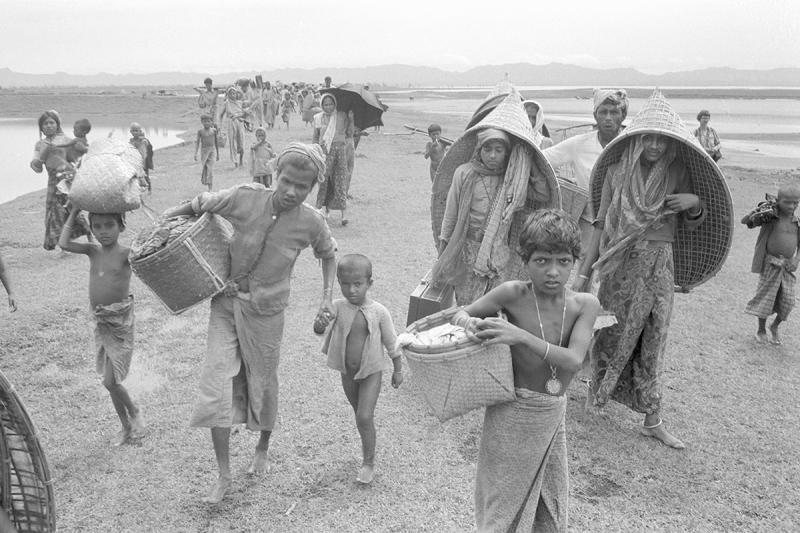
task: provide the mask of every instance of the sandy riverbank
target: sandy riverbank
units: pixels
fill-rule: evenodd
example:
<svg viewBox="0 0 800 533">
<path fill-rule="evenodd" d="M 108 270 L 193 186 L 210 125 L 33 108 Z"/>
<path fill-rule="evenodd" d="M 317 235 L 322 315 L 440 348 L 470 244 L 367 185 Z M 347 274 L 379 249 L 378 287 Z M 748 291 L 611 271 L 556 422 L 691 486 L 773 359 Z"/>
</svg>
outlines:
<svg viewBox="0 0 800 533">
<path fill-rule="evenodd" d="M 246 433 L 232 441 L 234 488 L 222 504 L 210 508 L 198 502 L 213 479 L 215 467 L 207 432 L 186 427 L 203 356 L 208 306 L 172 317 L 138 280 L 131 285 L 137 300 L 136 355 L 126 384 L 144 409 L 150 432 L 141 445 L 114 449 L 107 444 L 118 422 L 94 368 L 87 303 L 87 260 L 42 251 L 44 192 L 35 192 L 0 206 L 0 248 L 17 289 L 20 311 L 12 315 L 0 307 L 0 367 L 17 388 L 38 428 L 53 475 L 60 531 L 464 531 L 472 529 L 472 493 L 481 418 L 477 412 L 442 425 L 429 415 L 411 374 L 398 391 L 385 384 L 376 414 L 378 429 L 378 474 L 373 486 L 365 490 L 354 483 L 360 453 L 357 434 L 337 376 L 325 367 L 311 324 L 322 289 L 318 266 L 307 250 L 297 263 L 282 350 L 280 419 L 271 450 L 272 473 L 252 479 L 243 474 L 256 440 Z M 800 406 L 791 401 L 800 385 L 797 314 L 789 318 L 784 347 L 758 346 L 751 341 L 756 321 L 742 312 L 757 280 L 748 272 L 756 232 L 737 225 L 731 257 L 715 279 L 687 295 L 676 295 L 665 372 L 665 417 L 671 429 L 688 444 L 685 452 L 676 452 L 637 435 L 639 418 L 618 405 L 610 405 L 608 418 L 591 419 L 582 412 L 585 390 L 579 382 L 570 386 L 567 425 L 571 482 L 570 521 L 573 531 L 795 531 L 800 508 L 800 468 L 793 422 L 800 417 Z M 356 161 L 348 228 L 332 227 L 342 253 L 362 252 L 374 259 L 375 282 L 371 295 L 388 307 L 399 330 L 405 323 L 407 296 L 433 260 L 428 213 L 429 180 L 422 136 L 373 134 L 363 140 Z M 199 127 L 193 99 L 121 97 L 96 98 L 25 96 L 15 102 L 14 116 L 34 116 L 43 109 L 57 108 L 69 119 L 118 114 L 123 121 L 160 119 L 190 132 Z M 158 212 L 201 191 L 199 167 L 192 162 L 192 143 L 157 151 L 151 204 Z M 723 159 L 738 218 L 777 183 L 800 177 L 795 171 L 729 165 Z M 385 133 L 402 132 L 402 123 L 422 125 L 438 121 L 452 137 L 464 127 L 461 116 L 388 113 Z M 291 130 L 271 130 L 268 138 L 278 150 L 291 140 L 309 140 L 311 133 L 294 115 Z M 222 155 L 215 186 L 226 187 L 248 179 Z M 150 221 L 141 213 L 132 213 L 123 240 L 129 240 Z"/>
</svg>

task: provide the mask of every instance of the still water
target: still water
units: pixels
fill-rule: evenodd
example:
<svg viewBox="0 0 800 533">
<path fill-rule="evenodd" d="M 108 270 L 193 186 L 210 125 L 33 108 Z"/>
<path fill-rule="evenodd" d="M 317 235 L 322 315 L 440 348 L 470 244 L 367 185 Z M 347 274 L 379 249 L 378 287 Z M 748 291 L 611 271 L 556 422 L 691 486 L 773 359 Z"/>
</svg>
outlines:
<svg viewBox="0 0 800 533">
<path fill-rule="evenodd" d="M 9 201 L 23 194 L 45 188 L 47 184 L 47 175 L 46 170 L 40 174 L 35 173 L 29 166 L 33 153 L 34 146 L 39 139 L 37 119 L 8 119 L 0 118 L 0 160 L 5 165 L 0 179 L 0 203 Z M 155 149 L 182 143 L 182 139 L 177 136 L 182 131 L 165 127 L 156 126 L 143 129 Z M 110 135 L 126 140 L 130 138 L 127 125 L 92 124 L 92 129 L 88 137 L 89 142 Z M 72 136 L 71 126 L 64 131 L 68 136 Z M 156 167 L 158 163 L 156 154 Z"/>
</svg>

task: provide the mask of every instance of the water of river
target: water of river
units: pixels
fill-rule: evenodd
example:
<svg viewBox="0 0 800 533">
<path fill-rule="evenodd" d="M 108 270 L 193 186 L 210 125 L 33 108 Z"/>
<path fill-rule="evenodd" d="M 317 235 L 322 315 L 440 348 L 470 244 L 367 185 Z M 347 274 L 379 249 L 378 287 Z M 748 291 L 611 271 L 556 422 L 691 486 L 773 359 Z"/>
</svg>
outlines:
<svg viewBox="0 0 800 533">
<path fill-rule="evenodd" d="M 0 118 L 0 159 L 4 166 L 2 176 L 0 176 L 0 203 L 6 202 L 23 194 L 45 188 L 47 184 L 47 173 L 36 174 L 29 166 L 35 144 L 39 138 L 36 118 L 16 119 L 8 119 Z M 167 127 L 158 126 L 145 128 L 145 134 L 156 149 L 180 143 L 182 139 L 178 137 L 181 131 Z M 92 124 L 92 130 L 88 137 L 89 141 L 111 135 L 125 139 L 130 137 L 127 125 Z M 71 137 L 71 129 L 66 132 Z"/>
</svg>

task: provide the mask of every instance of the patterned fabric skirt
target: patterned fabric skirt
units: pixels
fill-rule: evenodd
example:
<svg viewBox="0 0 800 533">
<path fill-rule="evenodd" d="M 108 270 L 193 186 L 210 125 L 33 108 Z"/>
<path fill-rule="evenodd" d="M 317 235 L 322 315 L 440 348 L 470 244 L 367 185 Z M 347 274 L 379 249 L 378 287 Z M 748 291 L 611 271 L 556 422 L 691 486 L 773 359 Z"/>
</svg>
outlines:
<svg viewBox="0 0 800 533">
<path fill-rule="evenodd" d="M 43 246 L 45 250 L 54 250 L 58 242 L 64 224 L 68 217 L 69 213 L 65 206 L 67 202 L 67 196 L 57 190 L 56 185 L 60 179 L 56 174 L 57 171 L 48 169 L 48 182 L 46 195 L 45 216 L 45 233 Z M 86 218 L 83 213 L 80 213 L 74 222 L 71 238 L 75 239 L 84 235 L 91 236 L 90 228 Z"/>
<path fill-rule="evenodd" d="M 347 195 L 350 178 L 350 170 L 346 143 L 342 142 L 333 142 L 329 150 L 326 159 L 326 181 L 320 184 L 317 199 L 317 208 L 326 207 L 333 210 L 344 210 L 347 206 Z"/>
<path fill-rule="evenodd" d="M 663 368 L 668 329 L 672 311 L 674 288 L 672 243 L 656 241 L 641 241 L 629 250 L 620 268 L 600 278 L 598 297 L 603 308 L 615 315 L 619 323 L 599 331 L 596 337 L 591 358 L 592 370 L 592 388 L 595 395 L 595 405 L 602 407 L 610 398 L 640 413 L 655 414 L 660 411 L 662 395 L 660 375 Z"/>
<path fill-rule="evenodd" d="M 481 242 L 467 239 L 464 241 L 463 256 L 463 260 L 467 267 L 467 273 L 460 282 L 454 285 L 454 292 L 457 305 L 462 306 L 470 304 L 500 284 L 502 280 L 498 277 L 490 278 L 475 273 L 473 269 Z"/>
<path fill-rule="evenodd" d="M 795 274 L 785 269 L 785 259 L 766 254 L 764 264 L 754 298 L 748 302 L 745 312 L 764 319 L 776 312 L 778 320 L 785 321 L 795 304 L 795 292 L 794 288 L 796 279 Z"/>
<path fill-rule="evenodd" d="M 234 163 L 238 164 L 240 154 L 243 154 L 244 150 L 244 121 L 240 118 L 230 118 L 228 121 L 228 143 L 230 158 Z"/>
</svg>

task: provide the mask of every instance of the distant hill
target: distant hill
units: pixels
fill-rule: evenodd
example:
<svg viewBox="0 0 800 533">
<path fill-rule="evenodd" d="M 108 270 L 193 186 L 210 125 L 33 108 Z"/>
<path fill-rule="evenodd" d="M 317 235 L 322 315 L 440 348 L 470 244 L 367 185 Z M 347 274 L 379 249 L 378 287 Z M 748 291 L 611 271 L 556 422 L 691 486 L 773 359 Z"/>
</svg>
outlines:
<svg viewBox="0 0 800 533">
<path fill-rule="evenodd" d="M 595 69 L 557 63 L 539 65 L 527 63 L 478 66 L 464 72 L 452 72 L 436 68 L 395 64 L 355 68 L 281 69 L 258 72 L 254 71 L 219 73 L 210 75 L 224 85 L 240 77 L 254 78 L 259 73 L 267 80 L 321 82 L 325 76 L 331 76 L 335 84 L 344 82 L 369 83 L 375 86 L 408 87 L 453 86 L 482 86 L 491 85 L 503 79 L 507 73 L 510 80 L 516 85 L 565 86 L 753 86 L 790 87 L 800 86 L 800 68 L 784 68 L 765 70 L 742 70 L 724 67 L 650 75 L 631 68 Z M 160 72 L 145 74 L 117 74 L 101 73 L 90 75 L 78 75 L 61 72 L 50 74 L 29 74 L 15 72 L 7 68 L 0 68 L 0 88 L 36 87 L 94 87 L 125 86 L 129 87 L 158 86 L 162 87 L 202 85 L 202 80 L 210 74 L 202 72 Z"/>
</svg>

